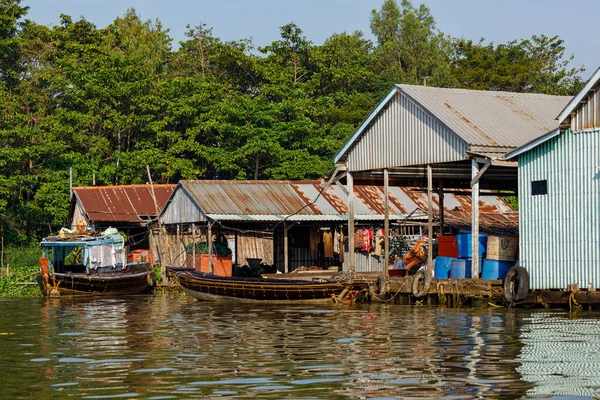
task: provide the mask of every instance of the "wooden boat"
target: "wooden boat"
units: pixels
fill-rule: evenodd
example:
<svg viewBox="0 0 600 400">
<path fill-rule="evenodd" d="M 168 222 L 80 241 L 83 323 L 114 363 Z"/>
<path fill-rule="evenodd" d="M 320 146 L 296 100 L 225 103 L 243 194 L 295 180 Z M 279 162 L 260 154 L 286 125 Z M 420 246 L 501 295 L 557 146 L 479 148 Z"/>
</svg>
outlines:
<svg viewBox="0 0 600 400">
<path fill-rule="evenodd" d="M 154 267 L 148 262 L 139 262 L 127 263 L 125 259 L 123 238 L 116 230 L 110 228 L 99 235 L 69 234 L 44 238 L 41 243 L 43 256 L 40 260 L 40 277 L 39 281 L 42 292 L 45 296 L 77 296 L 138 294 L 147 289 L 151 284 L 151 275 Z"/>
<path fill-rule="evenodd" d="M 292 302 L 309 303 L 340 302 L 352 292 L 356 293 L 364 288 L 360 285 L 339 281 L 304 281 L 285 279 L 253 278 L 239 277 L 224 277 L 185 268 L 169 268 L 169 273 L 176 278 L 182 289 L 193 297 L 199 300 L 208 300 L 268 303 L 288 303 Z"/>
</svg>

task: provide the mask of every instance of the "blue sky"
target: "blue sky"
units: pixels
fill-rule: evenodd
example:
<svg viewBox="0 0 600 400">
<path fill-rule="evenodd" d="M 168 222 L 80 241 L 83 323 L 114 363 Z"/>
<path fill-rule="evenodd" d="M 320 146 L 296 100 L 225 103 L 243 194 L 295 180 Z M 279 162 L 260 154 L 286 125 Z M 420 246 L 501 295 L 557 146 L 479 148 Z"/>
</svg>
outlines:
<svg viewBox="0 0 600 400">
<path fill-rule="evenodd" d="M 379 9 L 383 0 L 305 0 L 301 1 L 281 0 L 23 0 L 22 4 L 30 7 L 28 18 L 41 24 L 50 25 L 58 24 L 61 12 L 77 19 L 82 16 L 101 28 L 111 23 L 115 17 L 123 15 L 128 8 L 133 7 L 143 19 L 159 19 L 170 32 L 175 44 L 184 38 L 186 24 L 195 25 L 204 23 L 213 28 L 213 34 L 225 41 L 252 38 L 255 46 L 263 46 L 279 38 L 279 27 L 290 22 L 296 23 L 304 32 L 307 38 L 319 45 L 333 33 L 360 30 L 369 38 L 373 38 L 368 25 L 371 9 Z M 476 40 L 483 37 L 488 41 L 502 43 L 513 39 L 528 38 L 534 34 L 559 35 L 565 42 L 568 55 L 575 55 L 573 66 L 586 66 L 583 78 L 587 79 L 600 64 L 600 52 L 592 51 L 600 47 L 600 35 L 596 34 L 597 19 L 600 14 L 600 0 L 481 0 L 412 0 L 415 5 L 425 3 L 430 9 L 436 20 L 438 29 L 453 36 Z"/>
</svg>

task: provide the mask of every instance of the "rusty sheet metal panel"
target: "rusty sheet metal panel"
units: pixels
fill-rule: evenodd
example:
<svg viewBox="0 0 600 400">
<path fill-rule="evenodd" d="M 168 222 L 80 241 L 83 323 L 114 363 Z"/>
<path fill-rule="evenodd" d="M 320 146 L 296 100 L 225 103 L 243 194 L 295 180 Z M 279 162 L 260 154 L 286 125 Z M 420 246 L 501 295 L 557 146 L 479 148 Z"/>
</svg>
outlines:
<svg viewBox="0 0 600 400">
<path fill-rule="evenodd" d="M 170 200 L 165 206 L 164 210 L 159 217 L 160 223 L 168 225 L 172 224 L 193 223 L 207 221 L 206 217 L 202 212 L 195 201 L 186 191 L 182 186 L 178 186 L 175 191 Z"/>
<path fill-rule="evenodd" d="M 513 148 L 519 147 L 532 140 L 558 127 L 557 116 L 569 102 L 572 96 L 554 96 L 542 94 L 487 91 L 430 87 L 410 85 L 398 85 L 401 92 L 422 106 L 454 132 L 471 145 L 498 146 Z"/>
<path fill-rule="evenodd" d="M 600 199 L 600 184 L 598 172 L 600 168 L 600 130 L 592 131 L 574 132 L 568 130 L 560 135 L 519 156 L 519 198 L 521 219 L 520 234 L 520 255 L 521 263 L 529 272 L 532 289 L 566 289 L 569 284 L 577 284 L 582 288 L 600 288 Z M 547 194 L 532 195 L 532 181 L 547 181 Z"/>
<path fill-rule="evenodd" d="M 143 223 L 150 217 L 157 215 L 157 211 L 152 196 L 151 186 L 147 185 L 129 185 L 125 186 L 91 187 L 74 187 L 73 191 L 84 213 L 88 218 L 91 224 L 102 222 L 114 222 Z M 154 185 L 154 192 L 156 197 L 159 213 L 176 186 L 172 185 Z"/>
<path fill-rule="evenodd" d="M 375 256 L 365 252 L 355 252 L 355 272 L 381 272 L 382 270 L 383 257 Z M 349 263 L 349 253 L 347 250 L 344 255 L 343 271 L 347 272 L 350 270 Z"/>
<path fill-rule="evenodd" d="M 484 232 L 503 234 L 518 234 L 519 219 L 518 212 L 511 208 L 509 204 L 500 196 L 490 193 L 482 192 L 479 199 L 480 215 L 480 230 Z M 471 191 L 466 189 L 457 189 L 450 192 L 444 192 L 444 218 L 446 223 L 460 229 L 471 230 Z M 401 188 L 419 207 L 423 211 L 427 212 L 427 191 L 419 188 Z M 432 194 L 433 203 L 433 209 L 436 216 L 439 216 L 439 198 L 436 192 Z"/>
<path fill-rule="evenodd" d="M 306 205 L 291 187 L 289 182 L 277 181 L 181 181 L 180 183 L 202 209 L 205 214 L 261 215 L 287 215 L 297 212 L 302 215 L 314 214 L 310 207 L 297 211 Z"/>
<path fill-rule="evenodd" d="M 255 182 L 233 181 L 186 181 L 177 190 L 161 216 L 161 223 L 166 224 L 189 223 L 206 221 L 207 216 L 213 220 L 278 222 L 286 218 L 290 221 L 338 221 L 342 222 L 347 221 L 347 195 L 342 188 L 333 185 L 319 195 L 323 188 L 323 183 L 316 181 L 295 182 L 267 181 Z M 480 198 L 481 218 L 481 230 L 518 232 L 518 215 L 500 196 L 483 193 Z M 414 187 L 390 187 L 390 219 L 404 219 L 411 213 L 413 219 L 421 217 L 427 210 L 427 193 L 423 189 Z M 383 221 L 384 199 L 383 186 L 356 185 L 355 212 L 356 220 L 367 221 Z M 469 190 L 456 190 L 445 194 L 445 218 L 448 223 L 459 228 L 470 228 L 471 208 Z M 439 201 L 435 192 L 434 196 L 434 211 L 437 215 Z"/>
<path fill-rule="evenodd" d="M 420 106 L 402 94 L 398 93 L 391 99 L 386 107 L 382 109 L 377 117 L 355 142 L 348 152 L 347 159 L 349 171 L 358 171 L 378 169 L 382 168 L 464 160 L 468 146 L 467 142 L 460 138 L 437 119 L 433 117 Z"/>
</svg>

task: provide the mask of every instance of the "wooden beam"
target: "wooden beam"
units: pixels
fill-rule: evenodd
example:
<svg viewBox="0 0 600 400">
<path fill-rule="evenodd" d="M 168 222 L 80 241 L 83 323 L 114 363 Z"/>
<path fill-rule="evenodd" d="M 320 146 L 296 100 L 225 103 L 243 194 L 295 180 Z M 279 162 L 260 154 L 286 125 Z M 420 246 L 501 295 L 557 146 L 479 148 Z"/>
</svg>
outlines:
<svg viewBox="0 0 600 400">
<path fill-rule="evenodd" d="M 348 224 L 349 258 L 349 271 L 352 279 L 355 272 L 355 257 L 354 238 L 355 234 L 354 221 L 354 198 L 353 177 L 352 173 L 348 172 L 347 175 L 348 206 Z"/>
<path fill-rule="evenodd" d="M 427 167 L 428 194 L 428 249 L 427 264 L 428 272 L 432 278 L 434 273 L 433 264 L 433 211 L 432 192 L 433 188 L 432 179 L 432 168 L 430 164 L 428 164 Z"/>
<path fill-rule="evenodd" d="M 473 188 L 474 184 L 479 182 L 480 179 L 485 172 L 491 165 L 491 160 L 487 159 L 484 165 L 479 171 L 475 177 L 473 177 L 470 183 L 471 188 Z M 473 161 L 477 162 L 478 161 L 473 160 Z"/>
<path fill-rule="evenodd" d="M 384 260 L 382 268 L 382 272 L 384 280 L 387 281 L 389 278 L 389 175 L 388 170 L 386 167 L 384 170 L 384 236 L 383 234 L 384 242 Z M 380 287 L 380 292 L 382 289 Z"/>
<path fill-rule="evenodd" d="M 474 183 L 472 186 L 472 258 L 471 273 L 472 279 L 479 279 L 479 204 L 479 179 L 477 178 L 479 174 L 479 166 L 476 160 L 472 160 L 472 175 Z"/>
</svg>

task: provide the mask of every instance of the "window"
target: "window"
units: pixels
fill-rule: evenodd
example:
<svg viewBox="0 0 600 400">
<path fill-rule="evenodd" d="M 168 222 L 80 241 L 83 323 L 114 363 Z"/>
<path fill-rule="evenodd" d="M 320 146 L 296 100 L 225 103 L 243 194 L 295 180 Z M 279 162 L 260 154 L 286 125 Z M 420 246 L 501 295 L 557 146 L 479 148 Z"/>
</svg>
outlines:
<svg viewBox="0 0 600 400">
<path fill-rule="evenodd" d="M 548 192 L 547 184 L 547 180 L 541 180 L 537 181 L 532 181 L 531 184 L 531 190 L 532 196 L 539 195 L 546 195 Z"/>
</svg>

